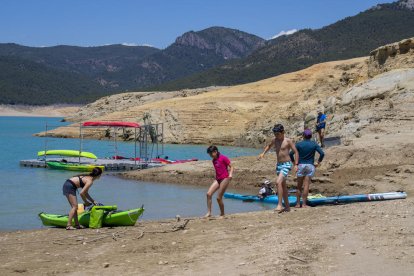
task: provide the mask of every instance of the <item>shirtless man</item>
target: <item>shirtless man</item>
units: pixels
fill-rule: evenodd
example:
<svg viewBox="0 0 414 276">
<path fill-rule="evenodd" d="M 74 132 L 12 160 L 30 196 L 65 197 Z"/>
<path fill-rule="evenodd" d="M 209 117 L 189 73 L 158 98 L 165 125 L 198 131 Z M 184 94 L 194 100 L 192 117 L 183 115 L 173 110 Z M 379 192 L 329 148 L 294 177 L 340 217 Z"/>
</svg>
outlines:
<svg viewBox="0 0 414 276">
<path fill-rule="evenodd" d="M 278 196 L 278 204 L 276 210 L 278 213 L 290 211 L 290 207 L 288 197 L 288 192 L 286 184 L 286 180 L 289 172 L 292 168 L 292 164 L 290 160 L 289 152 L 292 150 L 295 156 L 295 160 L 299 160 L 299 155 L 297 150 L 293 142 L 289 138 L 285 138 L 284 127 L 280 124 L 276 124 L 273 129 L 273 132 L 275 136 L 272 140 L 270 144 L 266 146 L 263 153 L 259 155 L 259 160 L 263 158 L 266 153 L 273 147 L 275 148 L 277 158 L 276 173 L 277 176 L 276 185 Z M 294 167 L 295 173 L 297 170 L 297 163 L 295 163 Z M 285 208 L 283 208 L 282 201 L 282 197 L 285 204 Z"/>
</svg>

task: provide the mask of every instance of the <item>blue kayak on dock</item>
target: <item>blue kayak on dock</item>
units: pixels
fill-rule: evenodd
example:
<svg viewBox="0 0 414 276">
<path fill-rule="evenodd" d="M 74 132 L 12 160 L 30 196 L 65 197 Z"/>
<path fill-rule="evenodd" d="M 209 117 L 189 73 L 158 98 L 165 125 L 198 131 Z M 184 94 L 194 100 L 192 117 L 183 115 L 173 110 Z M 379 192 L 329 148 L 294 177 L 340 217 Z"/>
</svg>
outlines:
<svg viewBox="0 0 414 276">
<path fill-rule="evenodd" d="M 400 199 L 405 199 L 408 195 L 404 192 L 390 192 L 386 193 L 364 194 L 345 195 L 326 197 L 314 198 L 308 199 L 308 205 L 313 206 L 323 205 L 328 204 L 340 204 L 357 202 L 378 201 Z M 247 202 L 259 202 L 273 204 L 278 204 L 278 199 L 277 195 L 268 196 L 262 199 L 255 195 L 246 195 L 230 193 L 225 193 L 224 196 L 225 198 L 241 200 Z M 292 206 L 296 205 L 296 196 L 290 196 L 288 197 L 289 201 L 289 205 Z"/>
</svg>

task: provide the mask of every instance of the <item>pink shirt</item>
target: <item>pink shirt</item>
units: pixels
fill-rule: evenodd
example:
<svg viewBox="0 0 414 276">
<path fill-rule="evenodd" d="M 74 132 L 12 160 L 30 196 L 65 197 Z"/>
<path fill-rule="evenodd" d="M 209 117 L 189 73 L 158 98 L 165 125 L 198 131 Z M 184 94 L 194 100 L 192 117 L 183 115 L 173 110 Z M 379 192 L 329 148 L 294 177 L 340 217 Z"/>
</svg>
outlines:
<svg viewBox="0 0 414 276">
<path fill-rule="evenodd" d="M 229 166 L 231 162 L 229 159 L 229 158 L 222 154 L 220 154 L 218 158 L 212 160 L 216 173 L 216 180 L 222 180 L 229 177 L 228 166 Z"/>
</svg>

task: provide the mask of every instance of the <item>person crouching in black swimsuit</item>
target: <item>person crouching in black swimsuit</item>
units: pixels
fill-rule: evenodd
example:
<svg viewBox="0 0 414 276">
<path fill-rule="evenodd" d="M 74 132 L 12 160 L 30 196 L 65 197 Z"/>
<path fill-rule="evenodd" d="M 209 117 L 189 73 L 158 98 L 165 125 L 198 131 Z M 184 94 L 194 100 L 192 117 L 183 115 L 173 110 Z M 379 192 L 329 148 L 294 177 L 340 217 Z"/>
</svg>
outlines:
<svg viewBox="0 0 414 276">
<path fill-rule="evenodd" d="M 66 230 L 71 230 L 80 229 L 84 227 L 79 224 L 77 211 L 78 207 L 77 198 L 76 193 L 78 188 L 82 189 L 80 195 L 84 202 L 85 206 L 95 205 L 99 205 L 99 203 L 92 199 L 88 192 L 90 188 L 95 180 L 99 179 L 102 173 L 102 169 L 98 167 L 95 167 L 90 174 L 78 175 L 71 178 L 67 179 L 63 186 L 63 195 L 66 196 L 71 207 L 68 217 L 68 222 Z M 75 222 L 75 227 L 72 226 L 72 218 Z"/>
</svg>

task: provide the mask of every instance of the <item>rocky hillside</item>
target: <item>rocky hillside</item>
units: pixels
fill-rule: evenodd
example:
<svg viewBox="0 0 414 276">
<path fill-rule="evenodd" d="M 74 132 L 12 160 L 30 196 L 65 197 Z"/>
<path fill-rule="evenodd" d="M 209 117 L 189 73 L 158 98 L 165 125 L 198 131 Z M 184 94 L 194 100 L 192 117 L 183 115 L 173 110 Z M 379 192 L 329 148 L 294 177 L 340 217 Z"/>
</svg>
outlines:
<svg viewBox="0 0 414 276">
<path fill-rule="evenodd" d="M 264 43 L 264 40 L 256 36 L 243 32 L 237 30 L 219 27 L 213 27 L 197 32 L 189 32 L 178 38 L 175 42 L 165 49 L 147 57 L 137 66 L 120 71 L 114 74 L 134 83 L 133 88 L 144 88 L 149 87 L 194 74 L 222 64 L 231 59 L 245 57 Z"/>
<path fill-rule="evenodd" d="M 195 47 L 195 48 L 207 50 L 213 50 L 218 55 L 225 59 L 234 59 L 246 57 L 258 48 L 265 44 L 265 40 L 256 36 L 251 35 L 237 30 L 220 27 L 213 27 L 197 32 L 191 31 L 184 34 L 176 39 L 175 45 Z"/>
<path fill-rule="evenodd" d="M 411 69 L 403 69 L 413 67 L 411 62 L 414 56 L 413 46 L 408 50 L 403 46 L 384 61 L 379 62 L 378 55 L 381 50 L 373 51 L 371 57 L 324 63 L 312 66 L 303 70 L 248 84 L 224 88 L 185 97 L 157 98 L 157 94 L 151 94 L 152 101 L 140 102 L 138 98 L 142 96 L 138 93 L 129 95 L 129 106 L 121 110 L 114 110 L 106 113 L 103 104 L 92 105 L 85 109 L 100 115 L 93 118 L 105 120 L 117 120 L 122 119 L 141 122 L 144 114 L 150 114 L 153 122 L 165 122 L 166 141 L 176 143 L 210 143 L 255 146 L 261 146 L 271 135 L 271 128 L 276 121 L 286 125 L 290 137 L 298 137 L 306 124 L 313 125 L 316 107 L 324 106 L 329 116 L 328 135 L 340 135 L 347 141 L 359 137 L 365 128 L 382 116 L 389 116 L 380 111 L 377 115 L 377 110 L 380 105 L 388 108 L 403 103 L 404 97 L 412 97 L 408 88 L 411 82 Z M 60 128 L 50 134 L 57 136 L 64 137 L 77 137 L 77 129 Z M 396 47 L 395 45 L 411 45 L 412 38 L 386 47 L 386 49 Z M 100 137 L 96 132 L 90 137 Z M 374 67 L 377 73 L 372 72 Z M 372 79 L 373 74 L 378 74 Z"/>
<path fill-rule="evenodd" d="M 368 73 L 369 77 L 372 77 L 381 73 L 383 73 L 393 69 L 394 68 L 412 68 L 414 63 L 414 55 L 411 54 L 414 48 L 414 39 L 412 38 L 410 39 L 406 39 L 399 42 L 383 46 L 378 48 L 374 50 L 370 53 L 370 59 Z"/>
<path fill-rule="evenodd" d="M 255 81 L 288 72 L 296 71 L 321 62 L 346 59 L 365 56 L 374 48 L 406 38 L 414 36 L 414 19 L 413 0 L 402 0 L 389 4 L 378 5 L 368 10 L 351 17 L 346 18 L 328 26 L 315 30 L 305 29 L 288 36 L 283 36 L 267 41 L 265 45 L 254 52 L 246 58 L 239 60 L 235 60 L 213 69 L 165 84 L 158 88 L 162 90 L 201 87 L 213 85 L 231 85 Z"/>
<path fill-rule="evenodd" d="M 209 88 L 192 89 L 188 89 L 177 91 L 153 92 L 133 92 L 117 94 L 104 97 L 94 102 L 81 107 L 74 113 L 72 115 L 65 118 L 68 121 L 73 122 L 77 122 L 100 118 L 106 114 L 116 112 L 127 110 L 138 105 L 148 104 L 160 100 L 193 96 L 203 93 L 219 89 L 224 87 L 207 87 Z M 135 118 L 138 120 L 142 118 Z M 118 118 L 121 120 L 124 118 Z"/>
<path fill-rule="evenodd" d="M 196 73 L 221 64 L 228 60 L 245 57 L 263 44 L 264 40 L 256 36 L 233 29 L 214 27 L 197 32 L 189 32 L 184 34 L 168 47 L 162 50 L 146 46 L 135 46 L 113 45 L 94 47 L 59 46 L 51 47 L 29 47 L 13 44 L 0 44 L 0 87 L 1 93 L 6 96 L 0 99 L 0 103 L 11 104 L 17 103 L 28 104 L 73 103 L 85 103 L 90 102 L 104 95 L 156 85 Z M 85 97 L 72 97 L 74 92 Z"/>
<path fill-rule="evenodd" d="M 365 58 L 341 62 L 335 62 L 316 65 L 305 70 L 276 77 L 254 83 L 226 88 L 188 97 L 173 98 L 150 102 L 140 105 L 138 100 L 132 100 L 136 104 L 119 111 L 106 113 L 95 119 L 109 120 L 122 119 L 134 121 L 140 120 L 147 113 L 151 114 L 153 122 L 165 122 L 165 129 L 166 141 L 176 143 L 208 143 L 212 142 L 220 144 L 247 144 L 264 143 L 265 133 L 258 137 L 256 131 L 266 129 L 277 120 L 286 122 L 288 119 L 303 118 L 303 112 L 314 109 L 316 105 L 329 95 L 334 95 L 349 85 L 350 79 L 343 79 L 343 67 L 347 68 L 347 73 L 353 74 L 365 66 Z M 73 128 L 74 133 L 69 133 L 71 128 L 64 128 L 54 131 L 55 136 L 77 137 L 77 129 Z M 98 112 L 105 112 L 105 107 L 91 110 Z M 323 89 L 322 85 L 328 87 L 332 86 L 332 90 Z M 301 98 L 307 99 L 298 103 Z M 329 75 L 333 76 L 330 82 Z M 163 97 L 162 93 L 158 94 Z"/>
</svg>

